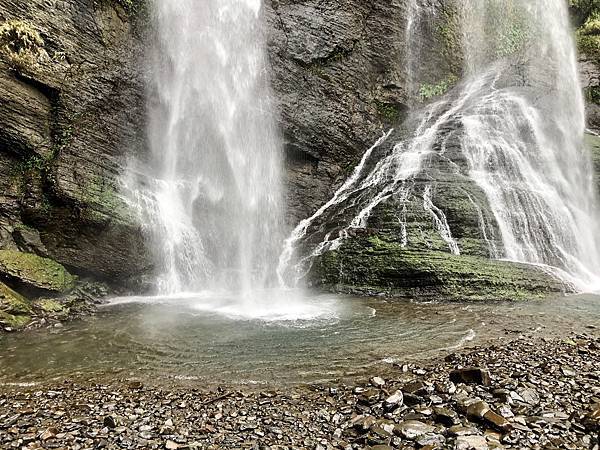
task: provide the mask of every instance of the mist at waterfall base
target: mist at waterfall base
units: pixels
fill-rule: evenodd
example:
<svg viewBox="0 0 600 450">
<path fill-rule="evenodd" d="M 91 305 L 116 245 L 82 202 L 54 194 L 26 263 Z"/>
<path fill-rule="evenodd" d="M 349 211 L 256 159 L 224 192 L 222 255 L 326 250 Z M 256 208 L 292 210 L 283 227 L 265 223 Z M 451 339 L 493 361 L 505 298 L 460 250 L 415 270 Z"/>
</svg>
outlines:
<svg viewBox="0 0 600 450">
<path fill-rule="evenodd" d="M 225 0 L 204 2 L 200 6 L 193 0 L 157 0 L 153 4 L 157 41 L 150 56 L 152 79 L 148 89 L 149 107 L 148 139 L 152 152 L 147 158 L 133 161 L 125 183 L 128 201 L 138 212 L 154 254 L 157 294 L 153 297 L 135 297 L 116 299 L 116 303 L 163 301 L 194 304 L 195 309 L 220 312 L 229 316 L 273 320 L 307 319 L 332 314 L 330 310 L 305 299 L 301 291 L 284 289 L 275 271 L 283 238 L 282 147 L 273 112 L 263 32 L 260 0 Z"/>
<path fill-rule="evenodd" d="M 397 215 L 401 230 L 398 240 L 403 246 L 409 245 L 412 237 L 408 234 L 407 207 L 420 201 L 424 212 L 430 216 L 448 252 L 459 256 L 462 250 L 449 225 L 445 212 L 433 202 L 437 166 L 433 166 L 435 160 L 445 159 L 455 174 L 471 179 L 485 195 L 496 227 L 480 213 L 486 206 L 467 194 L 467 199 L 479 212 L 480 236 L 487 243 L 489 257 L 535 265 L 561 279 L 573 289 L 583 292 L 600 291 L 600 237 L 595 229 L 600 217 L 590 156 L 584 147 L 585 113 L 567 4 L 562 0 L 464 0 L 456 4 L 462 38 L 462 81 L 447 94 L 414 112 L 416 124 L 406 138 L 390 144 L 392 132 L 385 133 L 366 153 L 358 166 L 329 202 L 298 226 L 287 240 L 279 271 L 300 279 L 307 273 L 315 257 L 340 247 L 352 230 L 368 227 L 370 218 L 377 207 L 387 202 L 398 204 Z M 407 76 L 410 90 L 415 91 L 419 81 L 419 45 L 408 42 Z M 418 0 L 411 0 L 407 35 L 416 30 L 427 7 Z M 454 140 L 467 164 L 464 168 L 446 157 L 447 143 Z M 327 224 L 341 222 L 341 229 L 333 230 Z M 296 259 L 299 247 L 305 249 L 305 256 Z M 491 236 L 497 229 L 500 237 Z"/>
</svg>

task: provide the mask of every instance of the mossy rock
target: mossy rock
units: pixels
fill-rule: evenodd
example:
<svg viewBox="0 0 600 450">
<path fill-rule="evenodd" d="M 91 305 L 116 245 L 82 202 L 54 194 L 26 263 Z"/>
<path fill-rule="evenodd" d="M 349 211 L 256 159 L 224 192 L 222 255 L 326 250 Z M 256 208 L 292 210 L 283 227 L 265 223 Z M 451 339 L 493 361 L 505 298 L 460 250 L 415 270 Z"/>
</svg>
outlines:
<svg viewBox="0 0 600 450">
<path fill-rule="evenodd" d="M 32 308 L 28 301 L 22 296 L 4 284 L 0 282 L 0 324 L 6 327 L 14 329 L 24 328 L 31 320 Z"/>
<path fill-rule="evenodd" d="M 597 186 L 597 190 L 600 195 L 600 137 L 589 134 L 585 134 L 585 140 L 586 144 L 591 153 L 591 155 L 594 167 L 594 172 Z"/>
<path fill-rule="evenodd" d="M 30 287 L 36 288 L 59 293 L 64 293 L 73 288 L 75 279 L 62 265 L 50 259 L 40 257 L 36 255 L 32 254 L 9 250 L 0 250 L 0 275 L 12 280 L 22 283 Z"/>
<path fill-rule="evenodd" d="M 53 299 L 40 299 L 33 303 L 34 307 L 40 309 L 44 313 L 53 314 L 57 314 L 59 315 L 68 313 L 68 309 L 64 305 Z"/>
<path fill-rule="evenodd" d="M 553 294 L 564 293 L 570 290 L 563 282 L 532 266 L 471 256 L 458 256 L 443 252 L 405 249 L 398 244 L 385 241 L 376 236 L 356 238 L 345 243 L 340 249 L 324 254 L 315 262 L 310 277 L 317 285 L 337 291 L 366 295 L 383 294 L 390 296 L 408 298 L 469 301 L 474 300 L 525 300 L 545 297 Z"/>
</svg>

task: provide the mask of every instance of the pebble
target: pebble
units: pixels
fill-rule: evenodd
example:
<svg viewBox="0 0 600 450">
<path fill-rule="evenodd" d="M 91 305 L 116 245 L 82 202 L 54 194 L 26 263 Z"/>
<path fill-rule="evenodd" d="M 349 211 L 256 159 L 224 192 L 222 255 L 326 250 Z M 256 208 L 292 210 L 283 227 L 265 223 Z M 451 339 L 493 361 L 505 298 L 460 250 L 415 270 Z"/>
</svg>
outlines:
<svg viewBox="0 0 600 450">
<path fill-rule="evenodd" d="M 395 432 L 401 436 L 407 439 L 413 440 L 428 433 L 431 433 L 436 429 L 432 426 L 416 420 L 408 420 L 401 423 L 395 427 Z"/>
<path fill-rule="evenodd" d="M 260 448 L 270 449 L 295 448 L 356 450 L 366 448 L 383 450 L 416 448 L 433 449 L 541 448 L 598 449 L 600 426 L 600 342 L 599 336 L 575 335 L 561 340 L 544 339 L 522 336 L 504 344 L 462 351 L 426 365 L 404 364 L 360 383 L 301 386 L 268 390 L 223 386 L 210 390 L 194 385 L 153 387 L 150 381 L 117 381 L 107 384 L 67 380 L 28 387 L 0 385 L 0 449 L 60 448 L 76 450 L 103 448 L 142 449 L 209 449 Z"/>
</svg>

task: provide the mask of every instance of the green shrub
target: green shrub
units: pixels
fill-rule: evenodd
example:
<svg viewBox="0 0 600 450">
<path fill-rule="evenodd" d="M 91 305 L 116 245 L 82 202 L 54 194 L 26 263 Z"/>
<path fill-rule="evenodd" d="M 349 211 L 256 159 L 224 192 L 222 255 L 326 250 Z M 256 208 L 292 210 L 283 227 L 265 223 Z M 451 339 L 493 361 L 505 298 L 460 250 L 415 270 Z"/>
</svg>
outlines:
<svg viewBox="0 0 600 450">
<path fill-rule="evenodd" d="M 379 116 L 386 122 L 390 124 L 394 124 L 400 121 L 402 117 L 402 111 L 400 106 L 396 104 L 376 101 L 376 106 Z"/>
<path fill-rule="evenodd" d="M 600 86 L 595 86 L 587 88 L 585 92 L 586 98 L 590 103 L 594 103 L 598 105 L 600 105 Z"/>
<path fill-rule="evenodd" d="M 570 0 L 571 14 L 573 18 L 575 26 L 579 27 L 586 23 L 587 20 L 594 15 L 600 14 L 600 2 L 597 0 Z"/>
<path fill-rule="evenodd" d="M 579 51 L 596 59 L 600 64 L 600 12 L 590 16 L 582 26 L 577 30 L 577 42 Z"/>
<path fill-rule="evenodd" d="M 37 30 L 32 25 L 27 22 L 19 20 L 11 20 L 3 23 L 0 27 L 0 53 L 9 64 L 16 70 L 22 70 L 30 68 L 38 63 L 47 55 L 44 49 L 45 43 Z"/>
<path fill-rule="evenodd" d="M 449 77 L 443 80 L 436 84 L 425 84 L 421 85 L 419 92 L 420 97 L 422 101 L 429 100 L 435 97 L 443 95 L 447 92 L 457 83 L 458 79 L 455 75 L 450 75 Z"/>
</svg>

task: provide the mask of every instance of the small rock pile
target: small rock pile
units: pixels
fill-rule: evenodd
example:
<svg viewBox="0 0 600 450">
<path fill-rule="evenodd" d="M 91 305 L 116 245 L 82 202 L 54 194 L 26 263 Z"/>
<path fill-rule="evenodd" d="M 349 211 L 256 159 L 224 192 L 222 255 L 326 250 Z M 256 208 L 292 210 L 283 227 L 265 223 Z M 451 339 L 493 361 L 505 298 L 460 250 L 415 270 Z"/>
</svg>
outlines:
<svg viewBox="0 0 600 450">
<path fill-rule="evenodd" d="M 353 385 L 337 384 L 291 388 L 272 391 L 232 390 L 222 387 L 209 391 L 182 387 L 156 388 L 135 380 L 103 385 L 67 382 L 50 387 L 16 388 L 4 387 L 0 395 L 0 449 L 58 448 L 75 450 L 96 448 L 123 449 L 206 449 L 229 448 L 286 449 L 441 449 L 545 448 L 598 449 L 600 429 L 600 337 L 580 334 L 565 340 L 522 337 L 501 347 L 493 346 L 447 356 L 445 360 L 423 367 L 413 364 L 400 364 L 390 372 Z"/>
</svg>

